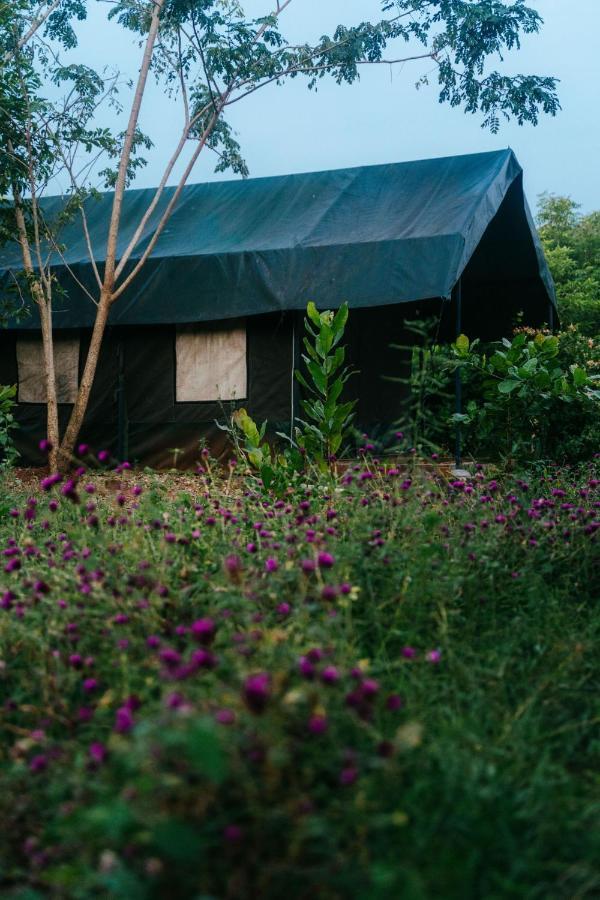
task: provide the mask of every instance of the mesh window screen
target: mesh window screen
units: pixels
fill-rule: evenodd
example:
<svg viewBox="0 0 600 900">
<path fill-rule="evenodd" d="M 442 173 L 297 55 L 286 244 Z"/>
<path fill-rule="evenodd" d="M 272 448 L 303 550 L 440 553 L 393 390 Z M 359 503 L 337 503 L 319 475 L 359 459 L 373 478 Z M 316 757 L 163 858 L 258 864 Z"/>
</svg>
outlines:
<svg viewBox="0 0 600 900">
<path fill-rule="evenodd" d="M 176 335 L 176 402 L 189 402 L 241 400 L 247 397 L 246 327 L 244 326 L 227 329 L 209 329 L 179 330 Z"/>
<path fill-rule="evenodd" d="M 43 347 L 41 337 L 27 336 L 18 338 L 16 346 L 18 373 L 18 403 L 46 403 Z M 54 355 L 57 395 L 58 403 L 71 403 L 75 402 L 78 386 L 79 346 L 79 336 L 60 336 L 54 335 Z"/>
</svg>

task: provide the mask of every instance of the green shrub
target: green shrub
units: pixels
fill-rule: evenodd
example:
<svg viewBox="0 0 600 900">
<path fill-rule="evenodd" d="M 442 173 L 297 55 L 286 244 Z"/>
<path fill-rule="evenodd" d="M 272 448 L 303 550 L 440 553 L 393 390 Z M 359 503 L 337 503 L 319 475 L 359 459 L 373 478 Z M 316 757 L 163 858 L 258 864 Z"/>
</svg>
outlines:
<svg viewBox="0 0 600 900">
<path fill-rule="evenodd" d="M 14 443 L 13 436 L 16 425 L 13 412 L 15 404 L 16 390 L 16 386 L 0 386 L 0 465 L 4 467 L 14 465 L 19 456 Z"/>
<path fill-rule="evenodd" d="M 525 328 L 512 338 L 483 347 L 461 335 L 451 349 L 452 356 L 465 376 L 465 414 L 452 416 L 451 421 L 463 427 L 471 451 L 509 459 L 576 459 L 589 457 L 598 446 L 600 435 L 600 375 L 592 367 L 594 339 L 577 338 L 574 330 L 562 335 L 551 335 Z"/>
</svg>

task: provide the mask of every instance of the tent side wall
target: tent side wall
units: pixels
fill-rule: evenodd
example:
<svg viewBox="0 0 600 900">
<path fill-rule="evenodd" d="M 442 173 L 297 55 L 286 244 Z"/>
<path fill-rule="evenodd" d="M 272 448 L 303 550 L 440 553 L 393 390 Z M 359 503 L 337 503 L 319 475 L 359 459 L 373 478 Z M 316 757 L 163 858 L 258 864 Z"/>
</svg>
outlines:
<svg viewBox="0 0 600 900">
<path fill-rule="evenodd" d="M 246 323 L 246 396 L 238 401 L 178 402 L 176 396 L 176 327 L 172 326 L 109 329 L 104 341 L 90 401 L 80 439 L 96 449 L 107 448 L 117 455 L 120 441 L 127 458 L 158 466 L 172 466 L 176 457 L 179 464 L 190 466 L 197 460 L 201 441 L 206 441 L 216 453 L 225 445 L 225 434 L 216 427 L 215 420 L 224 421 L 228 413 L 237 406 L 245 405 L 259 421 L 268 418 L 273 427 L 286 424 L 290 418 L 292 365 L 292 318 L 276 315 L 248 319 Z M 41 465 L 44 461 L 38 449 L 39 440 L 45 436 L 46 407 L 44 403 L 22 402 L 19 395 L 15 415 L 18 426 L 15 437 L 22 464 Z M 19 384 L 17 345 L 24 332 L 3 332 L 0 338 L 0 384 Z M 82 372 L 90 336 L 89 330 L 56 332 L 57 339 L 66 334 L 79 336 L 79 378 Z M 61 429 L 65 429 L 72 404 L 60 403 L 59 410 Z"/>
<path fill-rule="evenodd" d="M 510 334 L 521 315 L 524 323 L 534 327 L 550 323 L 554 316 L 546 286 L 538 274 L 538 252 L 525 207 L 521 174 L 511 185 L 498 211 L 491 221 L 465 269 L 462 275 L 463 305 L 463 321 L 461 330 L 472 338 L 477 337 L 483 340 L 497 340 Z M 449 337 L 453 337 L 455 332 L 450 332 Z"/>
<path fill-rule="evenodd" d="M 296 404 L 300 402 L 292 380 L 293 354 L 298 365 L 304 328 L 301 312 L 253 317 L 245 321 L 247 340 L 247 397 L 231 402 L 181 402 L 177 400 L 176 326 L 110 328 L 104 342 L 88 410 L 80 439 L 96 449 L 110 449 L 114 454 L 158 467 L 191 466 L 197 461 L 201 442 L 207 443 L 217 456 L 226 448 L 227 438 L 214 421 L 223 422 L 233 408 L 244 405 L 258 422 L 268 419 L 270 432 L 289 431 L 293 390 Z M 357 425 L 365 429 L 389 424 L 399 418 L 405 386 L 387 379 L 408 374 L 407 356 L 389 346 L 393 343 L 406 344 L 412 341 L 403 321 L 422 315 L 439 314 L 441 301 L 352 311 L 346 335 L 347 363 L 357 371 L 347 386 L 347 397 L 358 398 Z M 37 446 L 45 434 L 46 409 L 44 403 L 17 403 L 15 418 L 19 426 L 15 436 L 22 464 L 41 465 L 45 462 Z M 18 384 L 17 342 L 33 334 L 14 331 L 0 335 L 0 383 Z M 56 332 L 56 337 L 79 335 L 79 377 L 82 371 L 90 335 L 88 330 Z M 61 429 L 65 429 L 72 405 L 62 402 L 59 407 Z M 221 323 L 200 326 L 202 333 L 219 327 Z"/>
</svg>

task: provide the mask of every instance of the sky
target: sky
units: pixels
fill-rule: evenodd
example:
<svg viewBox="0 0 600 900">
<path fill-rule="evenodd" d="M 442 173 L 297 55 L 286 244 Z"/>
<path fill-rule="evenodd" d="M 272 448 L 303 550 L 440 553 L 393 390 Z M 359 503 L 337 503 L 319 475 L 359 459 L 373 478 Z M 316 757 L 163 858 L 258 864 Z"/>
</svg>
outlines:
<svg viewBox="0 0 600 900">
<path fill-rule="evenodd" d="M 600 208 L 600 0 L 528 0 L 546 21 L 540 34 L 523 37 L 521 50 L 509 54 L 501 65 L 504 72 L 558 76 L 562 110 L 556 118 L 542 117 L 537 127 L 503 124 L 497 136 L 481 129 L 481 118 L 439 103 L 434 71 L 430 86 L 415 89 L 416 80 L 431 70 L 431 64 L 413 63 L 394 68 L 386 66 L 363 67 L 360 83 L 341 87 L 328 80 L 321 81 L 317 93 L 309 91 L 300 79 L 281 87 L 269 86 L 230 109 L 227 118 L 236 131 L 252 176 L 257 177 L 485 151 L 512 147 L 524 170 L 526 191 L 532 206 L 542 191 L 571 196 L 587 212 Z M 282 31 L 294 41 L 316 40 L 340 23 L 351 24 L 379 15 L 380 0 L 294 0 L 281 18 Z M 133 35 L 106 21 L 106 5 L 93 5 L 90 19 L 81 26 L 78 56 L 94 67 L 113 66 L 132 79 L 137 75 L 141 52 Z M 154 149 L 147 154 L 149 165 L 137 176 L 135 187 L 150 187 L 158 182 L 182 124 L 181 107 L 153 82 L 146 95 L 140 126 L 154 140 Z M 195 182 L 233 177 L 214 173 L 215 157 L 203 154 L 189 181 Z M 263 15 L 272 5 L 272 0 L 246 0 L 247 11 Z"/>
</svg>

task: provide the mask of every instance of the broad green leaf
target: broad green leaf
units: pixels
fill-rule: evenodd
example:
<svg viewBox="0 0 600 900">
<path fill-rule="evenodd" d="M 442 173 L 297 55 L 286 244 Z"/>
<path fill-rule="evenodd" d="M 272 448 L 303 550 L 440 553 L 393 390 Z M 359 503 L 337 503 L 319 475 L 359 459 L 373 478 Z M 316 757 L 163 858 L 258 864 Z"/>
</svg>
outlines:
<svg viewBox="0 0 600 900">
<path fill-rule="evenodd" d="M 340 307 L 334 317 L 332 325 L 332 328 L 334 336 L 334 346 L 340 341 L 343 336 L 349 315 L 349 310 L 348 305 L 345 301 Z"/>
<path fill-rule="evenodd" d="M 320 314 L 319 314 L 313 301 L 308 301 L 306 312 L 308 317 L 319 330 L 320 330 L 322 322 Z"/>
<path fill-rule="evenodd" d="M 515 389 L 521 386 L 521 382 L 514 380 L 504 380 L 498 384 L 498 391 L 503 394 L 508 394 L 512 393 Z"/>
</svg>

